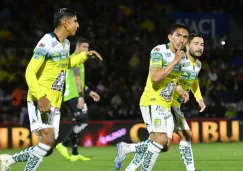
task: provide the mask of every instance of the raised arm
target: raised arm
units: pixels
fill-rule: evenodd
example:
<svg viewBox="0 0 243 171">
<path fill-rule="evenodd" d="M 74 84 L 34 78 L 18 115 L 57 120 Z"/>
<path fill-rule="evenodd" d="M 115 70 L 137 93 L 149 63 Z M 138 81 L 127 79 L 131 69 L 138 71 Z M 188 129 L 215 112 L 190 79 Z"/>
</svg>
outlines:
<svg viewBox="0 0 243 171">
<path fill-rule="evenodd" d="M 177 51 L 176 55 L 173 61 L 166 66 L 165 68 L 161 68 L 161 67 L 163 63 L 163 54 L 161 52 L 157 51 L 156 52 L 156 47 L 155 50 L 152 50 L 151 55 L 150 66 L 150 70 L 151 78 L 152 82 L 157 82 L 161 81 L 168 76 L 175 66 L 180 62 L 181 58 L 185 56 L 184 53 L 185 52 L 181 50 Z"/>
</svg>

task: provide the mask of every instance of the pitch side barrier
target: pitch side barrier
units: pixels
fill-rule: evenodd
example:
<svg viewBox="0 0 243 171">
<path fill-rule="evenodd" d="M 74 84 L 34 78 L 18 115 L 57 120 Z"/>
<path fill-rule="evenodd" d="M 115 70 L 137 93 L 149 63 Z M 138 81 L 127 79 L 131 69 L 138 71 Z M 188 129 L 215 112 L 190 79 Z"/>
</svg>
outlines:
<svg viewBox="0 0 243 171">
<path fill-rule="evenodd" d="M 103 146 L 114 145 L 118 142 L 122 141 L 131 142 L 138 142 L 147 139 L 148 135 L 146 128 L 143 122 L 139 120 L 120 120 L 118 121 L 90 121 L 88 127 L 82 132 L 81 137 L 80 145 L 88 147 L 89 146 Z M 223 118 L 211 119 L 188 119 L 188 122 L 193 133 L 193 137 L 192 139 L 193 143 L 203 143 L 226 142 L 234 142 L 243 141 L 243 120 L 231 120 Z M 31 133 L 28 127 L 23 127 L 16 124 L 0 124 L 0 149 L 13 148 L 24 148 L 28 147 L 32 145 L 36 145 L 38 141 L 38 137 L 33 133 Z M 60 130 L 59 135 L 57 142 L 61 141 L 67 133 L 71 125 L 71 122 L 62 122 L 60 126 Z M 179 138 L 175 133 L 173 136 L 173 143 L 179 143 Z"/>
</svg>

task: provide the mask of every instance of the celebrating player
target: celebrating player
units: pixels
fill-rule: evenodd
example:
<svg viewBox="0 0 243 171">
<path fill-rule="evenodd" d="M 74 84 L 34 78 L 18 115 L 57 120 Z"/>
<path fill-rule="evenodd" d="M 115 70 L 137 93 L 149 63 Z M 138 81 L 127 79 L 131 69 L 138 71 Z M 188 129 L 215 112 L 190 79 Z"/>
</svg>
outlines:
<svg viewBox="0 0 243 171">
<path fill-rule="evenodd" d="M 66 76 L 66 80 L 64 98 L 65 106 L 69 108 L 73 115 L 72 126 L 69 132 L 63 141 L 56 146 L 57 150 L 61 153 L 61 155 L 68 159 L 72 161 L 79 161 L 77 160 L 86 161 L 91 159 L 78 153 L 78 144 L 81 131 L 85 129 L 88 125 L 88 109 L 83 97 L 84 92 L 86 92 L 92 97 L 94 101 L 99 101 L 100 97 L 97 93 L 89 89 L 85 84 L 85 75 L 84 70 L 85 72 L 84 64 L 82 64 L 78 67 L 73 69 L 68 69 Z M 88 50 L 89 44 L 88 40 L 81 38 L 77 40 L 75 52 L 70 56 L 74 56 L 80 53 Z M 71 140 L 72 146 L 72 154 L 70 158 L 67 147 Z"/>
<path fill-rule="evenodd" d="M 183 89 L 187 91 L 193 90 L 192 91 L 200 107 L 200 112 L 204 111 L 206 107 L 203 100 L 200 89 L 198 79 L 198 75 L 201 68 L 201 62 L 197 58 L 201 57 L 204 49 L 204 42 L 202 36 L 199 34 L 192 33 L 189 38 L 189 42 L 186 46 L 187 51 L 184 66 L 183 65 L 181 76 L 179 82 Z M 174 123 L 175 123 L 175 127 L 174 131 L 180 136 L 180 144 L 179 149 L 187 171 L 195 171 L 194 161 L 193 154 L 191 146 L 192 133 L 186 121 L 183 113 L 180 109 L 183 100 L 176 91 L 173 96 L 173 100 L 172 104 Z"/>
<path fill-rule="evenodd" d="M 55 28 L 54 32 L 46 34 L 44 36 L 38 43 L 34 50 L 34 53 L 32 58 L 26 69 L 26 80 L 29 88 L 28 95 L 28 108 L 31 131 L 39 134 L 39 142 L 37 146 L 33 146 L 13 155 L 4 154 L 0 156 L 0 170 L 5 171 L 9 170 L 11 165 L 18 162 L 27 162 L 25 169 L 25 171 L 35 171 L 43 160 L 43 157 L 51 154 L 55 140 L 58 136 L 60 117 L 60 106 L 62 101 L 66 69 L 78 66 L 86 61 L 88 57 L 95 56 L 102 60 L 101 56 L 96 51 L 89 51 L 78 54 L 69 58 L 70 43 L 66 38 L 69 36 L 74 36 L 79 26 L 75 12 L 64 7 L 54 14 L 54 24 Z"/>
<path fill-rule="evenodd" d="M 187 25 L 181 23 L 177 23 L 171 28 L 171 32 L 168 36 L 170 43 L 156 46 L 151 52 L 150 59 L 150 69 L 146 84 L 146 86 L 142 96 L 140 100 L 140 107 L 145 124 L 150 135 L 150 139 L 144 142 L 136 144 L 131 144 L 121 143 L 117 144 L 117 154 L 116 158 L 114 162 L 116 169 L 120 169 L 122 162 L 126 156 L 126 153 L 134 151 L 141 155 L 136 155 L 135 157 L 126 169 L 126 171 L 132 171 L 137 169 L 139 163 L 142 163 L 142 170 L 147 171 L 151 171 L 156 161 L 159 154 L 164 147 L 167 146 L 168 139 L 171 139 L 174 127 L 173 118 L 171 112 L 172 96 L 174 92 L 179 76 L 180 77 L 183 60 L 180 60 L 186 55 L 182 50 L 188 42 L 189 33 L 189 29 Z"/>
</svg>

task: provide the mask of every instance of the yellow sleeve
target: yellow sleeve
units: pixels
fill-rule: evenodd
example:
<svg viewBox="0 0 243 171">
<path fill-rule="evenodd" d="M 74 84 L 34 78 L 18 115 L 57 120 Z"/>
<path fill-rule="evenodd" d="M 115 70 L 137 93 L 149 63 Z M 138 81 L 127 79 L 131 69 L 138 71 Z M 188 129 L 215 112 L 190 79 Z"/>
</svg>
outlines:
<svg viewBox="0 0 243 171">
<path fill-rule="evenodd" d="M 196 100 L 203 99 L 203 97 L 202 97 L 199 84 L 198 79 L 193 83 L 193 84 L 191 89 L 193 94 L 194 94 L 194 96 Z"/>
<path fill-rule="evenodd" d="M 48 34 L 46 34 L 38 43 L 35 48 L 33 54 L 33 56 L 28 65 L 26 71 L 25 75 L 29 90 L 33 96 L 37 98 L 38 100 L 45 95 L 43 92 L 40 92 L 39 83 L 38 84 L 37 74 L 40 68 L 44 62 L 45 60 L 46 55 L 47 55 L 49 50 L 51 47 L 50 40 L 51 36 Z"/>
<path fill-rule="evenodd" d="M 37 76 L 36 76 L 38 71 L 42 65 L 45 59 L 45 57 L 41 56 L 37 59 L 33 56 L 27 67 L 25 75 L 26 79 L 29 89 L 31 92 L 31 94 L 39 100 L 40 98 L 44 96 L 44 93 L 42 92 L 40 92 L 39 84 L 38 83 Z"/>
<path fill-rule="evenodd" d="M 68 68 L 78 67 L 79 65 L 84 63 L 88 58 L 88 57 L 86 52 L 83 52 L 77 55 L 73 56 L 72 55 L 69 59 L 69 63 Z"/>
</svg>

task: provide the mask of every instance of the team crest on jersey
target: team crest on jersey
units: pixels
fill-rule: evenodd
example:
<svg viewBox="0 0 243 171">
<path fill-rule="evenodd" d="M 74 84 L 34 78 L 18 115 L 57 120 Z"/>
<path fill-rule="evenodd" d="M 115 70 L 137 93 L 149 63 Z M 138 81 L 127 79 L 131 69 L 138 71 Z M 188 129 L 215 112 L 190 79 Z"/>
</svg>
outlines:
<svg viewBox="0 0 243 171">
<path fill-rule="evenodd" d="M 160 96 L 161 96 L 166 100 L 170 101 L 171 99 L 171 97 L 173 93 L 175 86 L 176 85 L 172 82 L 170 83 L 168 83 L 165 88 L 164 88 L 160 94 Z"/>
<path fill-rule="evenodd" d="M 163 54 L 167 57 L 171 57 L 171 53 L 167 52 L 166 52 Z"/>
<path fill-rule="evenodd" d="M 61 72 L 58 76 L 54 83 L 53 84 L 51 89 L 58 91 L 63 92 L 64 85 L 65 79 L 65 75 L 64 71 L 61 71 Z"/>
<path fill-rule="evenodd" d="M 156 127 L 160 127 L 161 125 L 161 119 L 155 119 L 154 122 L 154 126 Z"/>
</svg>

